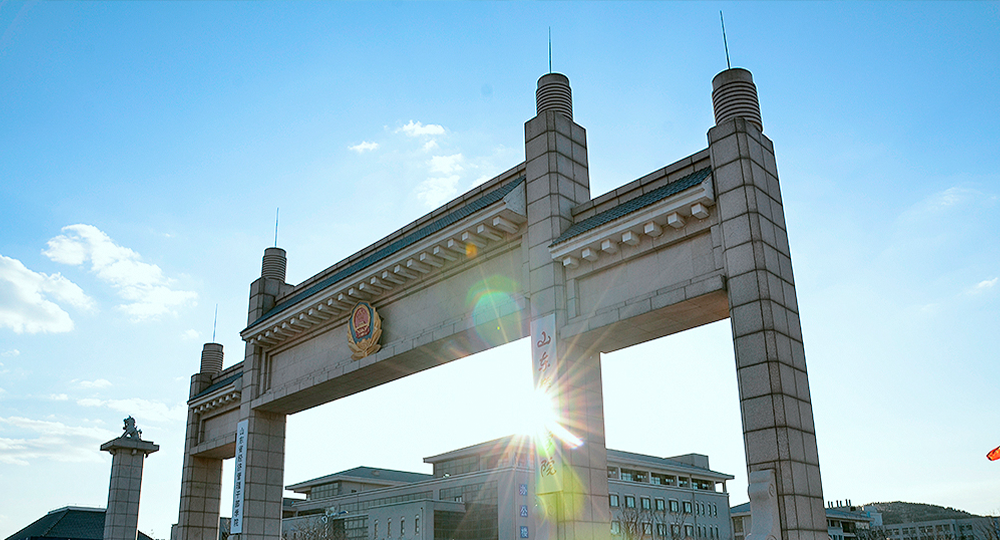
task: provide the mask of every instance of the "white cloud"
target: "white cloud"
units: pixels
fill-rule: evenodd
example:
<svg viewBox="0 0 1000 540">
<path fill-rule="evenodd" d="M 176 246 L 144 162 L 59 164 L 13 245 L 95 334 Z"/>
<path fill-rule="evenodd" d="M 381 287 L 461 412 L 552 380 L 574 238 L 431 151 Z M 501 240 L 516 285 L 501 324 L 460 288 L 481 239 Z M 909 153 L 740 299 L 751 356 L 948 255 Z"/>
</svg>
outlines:
<svg viewBox="0 0 1000 540">
<path fill-rule="evenodd" d="M 982 281 L 976 285 L 974 289 L 976 292 L 980 292 L 991 289 L 997 285 L 999 278 L 994 278 L 991 280 L 986 280 Z"/>
<path fill-rule="evenodd" d="M 417 197 L 426 205 L 430 207 L 436 207 L 456 196 L 458 192 L 457 186 L 460 179 L 458 175 L 452 175 L 447 177 L 429 178 L 417 186 L 416 191 Z"/>
<path fill-rule="evenodd" d="M 424 144 L 423 149 L 425 151 L 430 151 L 438 148 L 438 144 L 435 139 L 431 139 Z"/>
<path fill-rule="evenodd" d="M 20 417 L 0 417 L 0 433 L 15 432 L 13 437 L 0 436 L 0 463 L 19 465 L 30 465 L 33 460 L 51 460 L 63 462 L 102 462 L 98 444 L 119 435 L 110 431 L 92 426 L 70 426 L 57 421 L 37 420 Z"/>
<path fill-rule="evenodd" d="M 463 154 L 459 153 L 448 156 L 433 156 L 428 162 L 429 169 L 433 173 L 438 173 L 446 175 L 451 175 L 463 170 L 463 164 L 464 159 Z"/>
<path fill-rule="evenodd" d="M 95 227 L 83 223 L 62 228 L 65 234 L 49 239 L 48 248 L 42 252 L 53 261 L 73 265 L 81 265 L 90 260 L 92 270 L 98 278 L 114 287 L 121 298 L 127 302 L 117 306 L 134 320 L 141 320 L 175 312 L 172 309 L 195 301 L 198 295 L 192 291 L 175 290 L 171 286 L 173 280 L 166 277 L 157 265 L 141 262 L 139 254 L 128 248 L 115 244 L 109 236 Z"/>
<path fill-rule="evenodd" d="M 112 386 L 111 382 L 105 379 L 98 379 L 93 381 L 75 381 L 80 388 L 91 389 L 100 389 L 107 388 Z"/>
<path fill-rule="evenodd" d="M 68 399 L 68 395 L 63 393 L 64 394 L 50 394 L 49 399 L 56 401 L 67 401 Z"/>
<path fill-rule="evenodd" d="M 50 275 L 33 271 L 27 268 L 18 260 L 0 255 L 0 327 L 10 327 L 15 333 L 68 332 L 75 327 L 69 315 L 57 302 L 70 305 L 83 310 L 93 309 L 93 302 L 80 287 L 58 273 Z"/>
<path fill-rule="evenodd" d="M 411 121 L 400 128 L 396 132 L 402 132 L 411 137 L 442 135 L 446 132 L 443 126 L 432 124 L 424 125 L 420 122 Z"/>
<path fill-rule="evenodd" d="M 200 333 L 193 329 L 189 329 L 181 334 L 181 339 L 188 341 L 192 340 L 196 340 L 200 337 Z"/>
<path fill-rule="evenodd" d="M 379 148 L 379 144 L 375 142 L 362 141 L 364 142 L 351 146 L 349 146 L 348 149 L 358 153 L 363 153 L 367 151 L 371 151 L 375 150 Z"/>
<path fill-rule="evenodd" d="M 11 349 L 0 353 L 0 357 L 5 357 L 9 358 L 18 356 L 20 355 L 20 351 L 16 349 Z"/>
<path fill-rule="evenodd" d="M 136 398 L 103 400 L 91 398 L 77 400 L 77 404 L 86 407 L 102 407 L 133 416 L 140 425 L 147 422 L 154 423 L 185 421 L 187 416 L 187 407 L 185 403 L 181 403 L 172 407 L 160 402 Z"/>
</svg>

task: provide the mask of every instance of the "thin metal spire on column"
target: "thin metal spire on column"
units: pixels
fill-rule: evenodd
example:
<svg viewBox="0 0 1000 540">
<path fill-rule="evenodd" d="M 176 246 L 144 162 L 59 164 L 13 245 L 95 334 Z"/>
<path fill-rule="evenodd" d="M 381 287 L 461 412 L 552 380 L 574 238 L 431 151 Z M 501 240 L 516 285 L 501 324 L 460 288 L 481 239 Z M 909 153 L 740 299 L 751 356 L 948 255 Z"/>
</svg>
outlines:
<svg viewBox="0 0 1000 540">
<path fill-rule="evenodd" d="M 548 28 L 548 55 L 549 73 L 552 74 L 552 50 L 551 29 L 551 25 Z"/>
<path fill-rule="evenodd" d="M 731 69 L 731 66 L 727 40 L 724 22 L 723 12 L 724 11 L 720 10 L 720 19 L 722 27 L 722 31 L 725 49 L 727 64 L 727 69 Z"/>
<path fill-rule="evenodd" d="M 276 207 L 275 233 L 274 243 L 274 247 L 277 247 L 278 231 L 278 223 L 280 207 Z"/>
</svg>

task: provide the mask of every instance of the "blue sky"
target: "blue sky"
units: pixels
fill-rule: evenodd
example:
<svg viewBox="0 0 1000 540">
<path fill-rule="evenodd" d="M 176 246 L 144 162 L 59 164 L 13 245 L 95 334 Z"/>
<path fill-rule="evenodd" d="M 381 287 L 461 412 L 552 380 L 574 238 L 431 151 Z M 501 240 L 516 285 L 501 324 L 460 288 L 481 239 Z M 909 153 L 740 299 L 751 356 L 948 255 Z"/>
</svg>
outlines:
<svg viewBox="0 0 1000 540">
<path fill-rule="evenodd" d="M 241 359 L 248 285 L 259 274 L 262 249 L 273 244 L 275 208 L 280 207 L 279 245 L 289 251 L 288 281 L 301 281 L 523 159 L 523 123 L 534 115 L 535 80 L 547 71 L 547 27 L 553 27 L 553 68 L 572 80 L 575 120 L 588 129 L 591 191 L 596 196 L 703 148 L 712 119 L 710 78 L 726 67 L 717 12 L 725 9 L 732 64 L 752 70 L 759 90 L 765 131 L 775 143 L 797 284 L 826 499 L 923 501 L 983 513 L 1000 510 L 1000 467 L 983 456 L 1000 442 L 998 331 L 1000 327 L 1000 121 L 1000 3 L 969 3 L 311 3 L 31 3 L 0 1 L 0 486 L 0 527 L 3 538 L 57 506 L 106 504 L 110 458 L 97 447 L 121 432 L 121 419 L 130 413 L 161 450 L 147 461 L 139 528 L 162 539 L 176 520 L 188 378 L 198 368 L 201 344 L 211 340 L 215 304 L 228 366 Z M 424 471 L 423 457 L 506 434 L 518 428 L 530 379 L 526 346 L 516 343 L 289 418 L 285 484 L 360 465 Z M 746 501 L 746 477 L 729 325 L 724 321 L 604 357 L 607 445 L 657 455 L 705 452 L 715 469 L 734 474 L 731 502 Z"/>
</svg>

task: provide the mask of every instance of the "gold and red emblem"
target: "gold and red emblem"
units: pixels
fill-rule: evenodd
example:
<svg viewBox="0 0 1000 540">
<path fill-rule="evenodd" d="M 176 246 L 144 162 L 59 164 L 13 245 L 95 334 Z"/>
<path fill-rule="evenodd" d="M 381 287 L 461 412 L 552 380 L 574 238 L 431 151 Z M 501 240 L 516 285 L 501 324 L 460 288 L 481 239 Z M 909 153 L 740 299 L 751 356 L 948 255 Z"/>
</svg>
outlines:
<svg viewBox="0 0 1000 540">
<path fill-rule="evenodd" d="M 374 308 L 367 302 L 362 301 L 357 303 L 351 311 L 349 322 L 349 339 L 348 344 L 353 352 L 352 359 L 358 360 L 374 353 L 380 349 L 379 341 L 381 334 L 381 320 Z"/>
</svg>

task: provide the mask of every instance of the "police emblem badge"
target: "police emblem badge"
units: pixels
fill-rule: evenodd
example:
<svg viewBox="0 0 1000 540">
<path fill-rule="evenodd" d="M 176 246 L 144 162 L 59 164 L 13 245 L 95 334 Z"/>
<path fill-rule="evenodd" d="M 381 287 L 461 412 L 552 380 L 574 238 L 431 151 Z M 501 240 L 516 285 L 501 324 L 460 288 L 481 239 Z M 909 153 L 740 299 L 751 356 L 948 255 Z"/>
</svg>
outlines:
<svg viewBox="0 0 1000 540">
<path fill-rule="evenodd" d="M 379 341 L 381 334 L 381 319 L 373 307 L 367 302 L 362 301 L 357 303 L 351 311 L 349 322 L 349 338 L 348 345 L 353 352 L 352 359 L 358 360 L 376 352 L 380 349 Z"/>
</svg>

